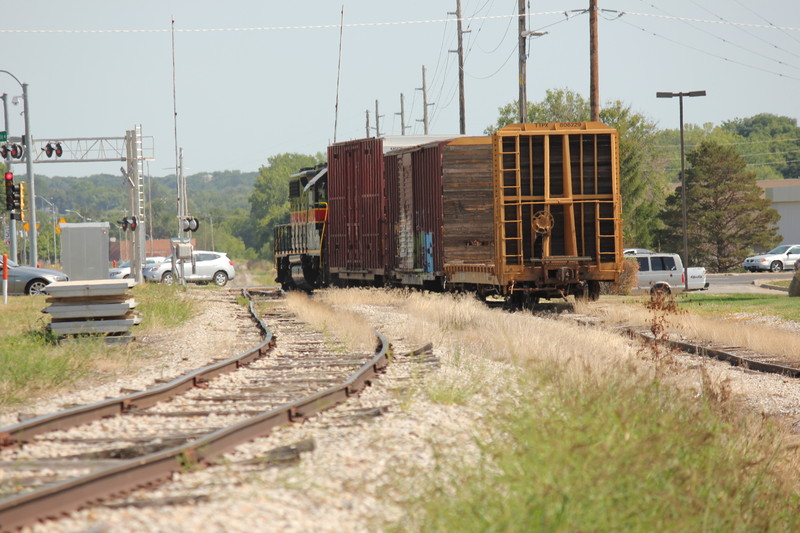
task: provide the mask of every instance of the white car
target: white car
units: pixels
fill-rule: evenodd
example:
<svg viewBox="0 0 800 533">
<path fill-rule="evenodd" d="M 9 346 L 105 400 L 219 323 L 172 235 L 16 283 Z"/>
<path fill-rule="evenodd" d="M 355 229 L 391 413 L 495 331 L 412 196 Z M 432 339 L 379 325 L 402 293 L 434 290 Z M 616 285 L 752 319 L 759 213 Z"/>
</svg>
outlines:
<svg viewBox="0 0 800 533">
<path fill-rule="evenodd" d="M 792 269 L 800 257 L 800 245 L 796 244 L 780 245 L 764 254 L 754 256 L 746 258 L 742 264 L 743 268 L 751 272 L 764 271 L 780 272 L 787 269 Z"/>
<path fill-rule="evenodd" d="M 126 261 L 119 264 L 117 267 L 109 269 L 109 279 L 126 279 L 131 277 L 131 272 L 130 261 Z M 160 257 L 147 257 L 145 266 L 149 266 L 153 264 L 163 262 L 166 258 L 162 256 Z"/>
<path fill-rule="evenodd" d="M 178 270 L 182 268 L 184 277 L 187 282 L 207 283 L 212 281 L 220 287 L 226 285 L 228 281 L 235 278 L 235 270 L 232 262 L 224 252 L 193 250 L 193 261 L 186 260 L 182 265 L 177 265 Z M 173 284 L 177 278 L 176 274 L 173 270 L 172 258 L 170 255 L 164 262 L 148 266 L 143 271 L 143 275 L 146 281 L 161 282 L 168 284 Z"/>
</svg>

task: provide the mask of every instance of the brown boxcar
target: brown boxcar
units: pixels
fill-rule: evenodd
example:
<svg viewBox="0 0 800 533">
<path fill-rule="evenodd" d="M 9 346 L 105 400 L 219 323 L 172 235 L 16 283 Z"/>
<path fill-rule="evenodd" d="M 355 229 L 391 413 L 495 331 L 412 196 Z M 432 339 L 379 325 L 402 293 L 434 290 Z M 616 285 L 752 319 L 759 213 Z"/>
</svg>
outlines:
<svg viewBox="0 0 800 533">
<path fill-rule="evenodd" d="M 490 137 L 462 138 L 450 142 L 443 151 L 444 241 L 444 270 L 449 283 L 484 292 L 490 288 L 522 304 L 531 303 L 541 297 L 556 297 L 570 294 L 598 296 L 600 281 L 617 282 L 622 263 L 621 202 L 619 184 L 619 142 L 616 130 L 601 123 L 577 123 L 517 124 L 501 128 Z"/>
<path fill-rule="evenodd" d="M 369 138 L 334 144 L 328 147 L 328 218 L 326 230 L 326 263 L 332 283 L 338 280 L 358 280 L 380 282 L 385 280 L 388 265 L 387 258 L 386 188 L 382 139 Z"/>
<path fill-rule="evenodd" d="M 397 283 L 412 285 L 429 285 L 433 288 L 441 288 L 443 278 L 442 213 L 442 151 L 446 143 L 434 142 L 426 144 L 393 150 L 385 155 L 387 190 L 387 211 L 389 223 L 389 257 L 392 280 Z"/>
</svg>

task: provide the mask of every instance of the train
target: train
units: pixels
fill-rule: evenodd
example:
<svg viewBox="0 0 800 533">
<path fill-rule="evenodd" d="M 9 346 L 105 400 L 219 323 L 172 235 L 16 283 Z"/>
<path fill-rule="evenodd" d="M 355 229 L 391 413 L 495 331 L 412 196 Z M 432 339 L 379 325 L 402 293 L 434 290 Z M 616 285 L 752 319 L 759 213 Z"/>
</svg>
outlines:
<svg viewBox="0 0 800 533">
<path fill-rule="evenodd" d="M 596 300 L 604 283 L 617 284 L 623 263 L 619 139 L 617 130 L 600 122 L 510 124 L 488 135 L 425 139 L 398 137 L 365 138 L 331 144 L 327 150 L 327 162 L 292 175 L 289 182 L 290 222 L 275 228 L 274 257 L 278 281 L 283 289 L 312 291 L 322 287 L 355 285 L 420 288 L 431 291 L 471 292 L 479 298 L 500 297 L 515 307 L 530 308 L 540 300 L 572 296 Z"/>
</svg>

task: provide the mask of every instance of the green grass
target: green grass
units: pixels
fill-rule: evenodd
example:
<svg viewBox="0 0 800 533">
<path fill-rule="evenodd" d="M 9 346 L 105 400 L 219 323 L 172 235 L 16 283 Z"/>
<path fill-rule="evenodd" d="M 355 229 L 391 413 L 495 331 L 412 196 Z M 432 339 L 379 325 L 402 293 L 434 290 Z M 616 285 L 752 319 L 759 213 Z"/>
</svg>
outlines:
<svg viewBox="0 0 800 533">
<path fill-rule="evenodd" d="M 132 293 L 139 304 L 137 309 L 142 317 L 142 324 L 136 327 L 144 330 L 176 327 L 182 324 L 194 314 L 195 308 L 193 301 L 180 297 L 186 289 L 177 285 L 170 286 L 159 283 L 142 283 L 133 288 Z"/>
<path fill-rule="evenodd" d="M 70 337 L 60 343 L 45 329 L 50 320 L 42 311 L 47 305 L 45 296 L 13 296 L 0 312 L 0 407 L 16 405 L 36 396 L 50 394 L 76 384 L 88 376 L 122 368 L 137 358 L 135 343 L 127 346 L 110 346 L 105 344 L 101 338 L 92 336 Z M 193 302 L 179 297 L 179 289 L 159 284 L 140 284 L 131 291 L 139 305 L 137 309 L 143 319 L 142 324 L 133 328 L 133 334 L 178 326 L 190 318 L 195 310 Z"/>
<path fill-rule="evenodd" d="M 527 376 L 532 390 L 546 393 L 533 395 L 524 406 L 510 406 L 493 417 L 502 437 L 481 443 L 483 460 L 478 466 L 440 466 L 454 482 L 434 483 L 422 491 L 397 529 L 403 531 L 513 532 L 518 531 L 790 531 L 800 527 L 800 516 L 795 512 L 800 499 L 780 472 L 781 440 L 773 425 L 739 419 L 723 406 L 701 398 L 687 398 L 656 382 L 639 386 L 613 383 L 584 388 L 579 395 L 571 388 L 542 382 L 543 376 Z"/>
<path fill-rule="evenodd" d="M 680 309 L 700 314 L 708 314 L 723 315 L 737 313 L 750 313 L 777 316 L 786 320 L 800 321 L 800 298 L 793 298 L 782 292 L 777 294 L 744 293 L 734 294 L 700 294 L 694 293 L 682 296 L 677 299 Z"/>
</svg>

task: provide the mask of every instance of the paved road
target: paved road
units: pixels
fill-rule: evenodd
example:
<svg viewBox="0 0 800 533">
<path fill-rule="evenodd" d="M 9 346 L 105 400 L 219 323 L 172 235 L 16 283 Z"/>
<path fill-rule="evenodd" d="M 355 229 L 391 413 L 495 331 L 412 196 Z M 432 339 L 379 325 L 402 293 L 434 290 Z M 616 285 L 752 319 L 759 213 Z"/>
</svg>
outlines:
<svg viewBox="0 0 800 533">
<path fill-rule="evenodd" d="M 793 272 L 774 273 L 767 272 L 763 273 L 729 274 L 708 274 L 709 287 L 708 293 L 745 293 L 749 292 L 774 293 L 777 291 L 770 289 L 765 289 L 760 287 L 760 283 L 767 283 L 772 280 L 785 279 L 791 279 Z"/>
</svg>

